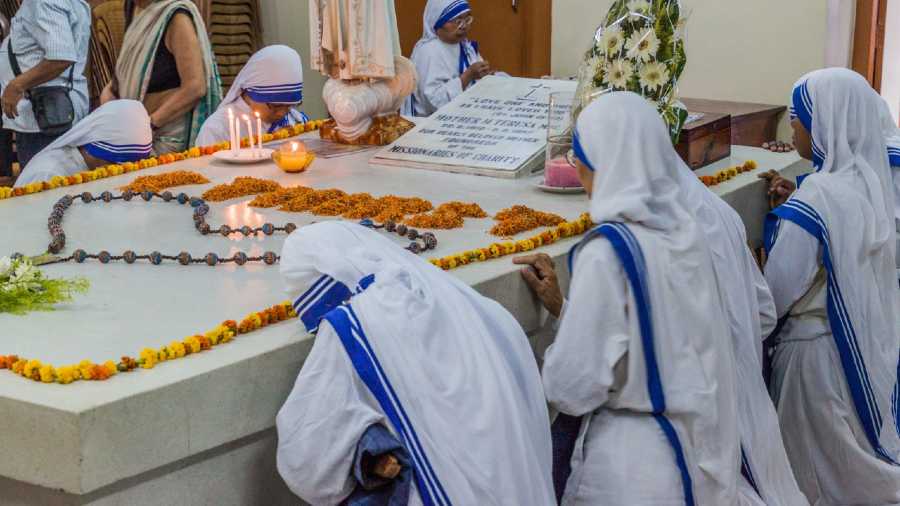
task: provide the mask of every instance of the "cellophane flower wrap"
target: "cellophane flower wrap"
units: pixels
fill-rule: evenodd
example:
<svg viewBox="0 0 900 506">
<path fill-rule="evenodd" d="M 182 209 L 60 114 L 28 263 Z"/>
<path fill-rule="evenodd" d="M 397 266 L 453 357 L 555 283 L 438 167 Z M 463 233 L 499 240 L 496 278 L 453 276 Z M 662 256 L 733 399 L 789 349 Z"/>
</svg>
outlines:
<svg viewBox="0 0 900 506">
<path fill-rule="evenodd" d="M 684 30 L 686 21 L 679 0 L 614 0 L 603 23 L 597 31 L 579 72 L 578 85 L 573 112 L 574 118 L 593 100 L 604 93 L 615 91 L 630 91 L 641 95 L 655 104 L 669 128 L 673 144 L 677 144 L 682 128 L 688 117 L 688 111 L 677 100 L 677 83 L 686 65 Z"/>
<path fill-rule="evenodd" d="M 29 259 L 22 257 L 17 258 L 1 257 L 0 262 L 0 313 L 24 314 L 30 311 L 41 311 L 52 310 L 54 304 L 71 300 L 74 294 L 86 291 L 89 285 L 86 279 L 52 279 L 45 277 L 38 267 L 34 265 Z"/>
</svg>

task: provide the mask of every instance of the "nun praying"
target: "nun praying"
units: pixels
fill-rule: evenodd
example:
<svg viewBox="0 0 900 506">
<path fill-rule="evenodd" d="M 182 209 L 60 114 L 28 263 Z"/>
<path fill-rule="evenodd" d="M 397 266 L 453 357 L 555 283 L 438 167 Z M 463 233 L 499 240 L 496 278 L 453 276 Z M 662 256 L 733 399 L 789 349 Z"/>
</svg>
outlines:
<svg viewBox="0 0 900 506">
<path fill-rule="evenodd" d="M 370 229 L 346 222 L 325 222 L 300 228 L 286 239 L 280 269 L 305 328 L 317 336 L 287 401 L 277 415 L 279 472 L 293 492 L 311 504 L 472 505 L 484 504 L 553 505 L 549 419 L 537 367 L 529 342 L 515 319 L 498 304 Z"/>
<path fill-rule="evenodd" d="M 417 89 L 407 102 L 407 111 L 416 116 L 429 116 L 459 95 L 475 81 L 493 73 L 488 63 L 484 61 L 478 51 L 477 42 L 468 40 L 468 30 L 474 20 L 469 3 L 464 0 L 428 0 L 424 13 L 423 28 L 423 36 L 414 47 L 411 58 L 417 70 L 419 78 Z"/>
<path fill-rule="evenodd" d="M 546 352 L 543 373 L 544 390 L 553 409 L 582 420 L 570 462 L 571 468 L 562 498 L 563 505 L 725 505 L 744 504 L 738 493 L 741 454 L 732 342 L 728 341 L 729 326 L 710 265 L 712 260 L 707 241 L 690 210 L 686 194 L 678 189 L 677 159 L 666 127 L 653 105 L 634 93 L 616 92 L 599 97 L 578 115 L 574 145 L 579 174 L 591 197 L 591 218 L 600 224 L 569 254 L 572 277 L 570 294 L 555 341 Z"/>
<path fill-rule="evenodd" d="M 134 100 L 114 100 L 101 106 L 78 123 L 70 130 L 37 154 L 27 165 L 16 181 L 16 186 L 22 186 L 37 181 L 48 181 L 55 176 L 66 176 L 105 165 L 137 161 L 150 156 L 152 147 L 152 134 L 150 118 L 142 103 Z"/>
<path fill-rule="evenodd" d="M 766 239 L 769 258 L 764 272 L 772 292 L 779 318 L 783 320 L 773 360 L 771 390 L 780 418 L 785 445 L 801 489 L 815 505 L 900 504 L 900 445 L 897 397 L 898 351 L 900 347 L 900 299 L 895 273 L 894 195 L 882 124 L 879 118 L 880 99 L 862 76 L 846 69 L 829 69 L 811 73 L 800 80 L 793 91 L 792 110 L 795 145 L 800 155 L 813 161 L 815 169 L 785 203 L 775 208 L 766 220 Z"/>
<path fill-rule="evenodd" d="M 272 45 L 257 51 L 248 61 L 235 79 L 228 93 L 214 114 L 204 122 L 197 139 L 198 145 L 211 145 L 230 140 L 229 109 L 236 119 L 244 115 L 252 117 L 255 113 L 259 113 L 264 131 L 271 133 L 278 129 L 308 122 L 307 116 L 296 109 L 302 102 L 303 77 L 301 56 L 293 49 L 283 45 Z"/>
</svg>

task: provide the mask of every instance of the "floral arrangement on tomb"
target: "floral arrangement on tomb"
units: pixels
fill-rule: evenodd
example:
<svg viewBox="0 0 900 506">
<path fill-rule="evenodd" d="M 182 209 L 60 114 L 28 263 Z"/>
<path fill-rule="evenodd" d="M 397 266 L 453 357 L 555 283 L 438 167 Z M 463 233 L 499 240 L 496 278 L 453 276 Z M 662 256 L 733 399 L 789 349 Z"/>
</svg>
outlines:
<svg viewBox="0 0 900 506">
<path fill-rule="evenodd" d="M 603 23 L 597 31 L 591 46 L 579 71 L 578 87 L 573 111 L 574 117 L 595 98 L 604 93 L 612 91 L 630 91 L 640 94 L 655 104 L 669 128 L 673 144 L 677 143 L 683 126 L 687 120 L 688 112 L 677 100 L 677 83 L 686 65 L 686 57 L 683 31 L 686 21 L 678 0 L 614 0 Z"/>
<path fill-rule="evenodd" d="M 72 300 L 74 294 L 85 292 L 89 286 L 88 280 L 82 278 L 72 279 L 53 279 L 45 277 L 39 268 L 33 264 L 30 259 L 23 257 L 12 258 L 3 256 L 0 260 L 0 313 L 24 314 L 33 311 L 43 311 L 52 310 L 55 304 Z"/>
</svg>

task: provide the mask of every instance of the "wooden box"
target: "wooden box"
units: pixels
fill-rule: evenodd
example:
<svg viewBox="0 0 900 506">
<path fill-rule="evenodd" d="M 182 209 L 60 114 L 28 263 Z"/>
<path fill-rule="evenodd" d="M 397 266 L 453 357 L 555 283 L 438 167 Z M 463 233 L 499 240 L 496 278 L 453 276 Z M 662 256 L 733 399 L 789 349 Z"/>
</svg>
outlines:
<svg viewBox="0 0 900 506">
<path fill-rule="evenodd" d="M 724 114 L 705 114 L 702 118 L 687 125 L 683 128 L 679 142 L 676 146 L 676 150 L 689 167 L 694 170 L 730 156 L 731 152 L 731 116 Z"/>
<path fill-rule="evenodd" d="M 780 117 L 786 110 L 786 106 L 714 100 L 682 98 L 682 102 L 693 112 L 728 114 L 732 115 L 732 145 L 740 145 L 756 147 L 760 147 L 766 142 L 776 140 L 778 124 Z"/>
</svg>

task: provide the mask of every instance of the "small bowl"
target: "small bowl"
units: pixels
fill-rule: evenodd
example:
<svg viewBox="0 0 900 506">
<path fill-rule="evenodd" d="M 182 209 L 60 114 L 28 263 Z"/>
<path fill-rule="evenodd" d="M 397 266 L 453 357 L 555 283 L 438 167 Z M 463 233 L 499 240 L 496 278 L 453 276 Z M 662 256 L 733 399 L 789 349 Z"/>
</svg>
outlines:
<svg viewBox="0 0 900 506">
<path fill-rule="evenodd" d="M 302 173 L 310 166 L 316 157 L 315 153 L 307 151 L 301 152 L 289 152 L 277 150 L 272 153 L 272 158 L 276 165 L 285 172 L 290 173 Z"/>
</svg>

